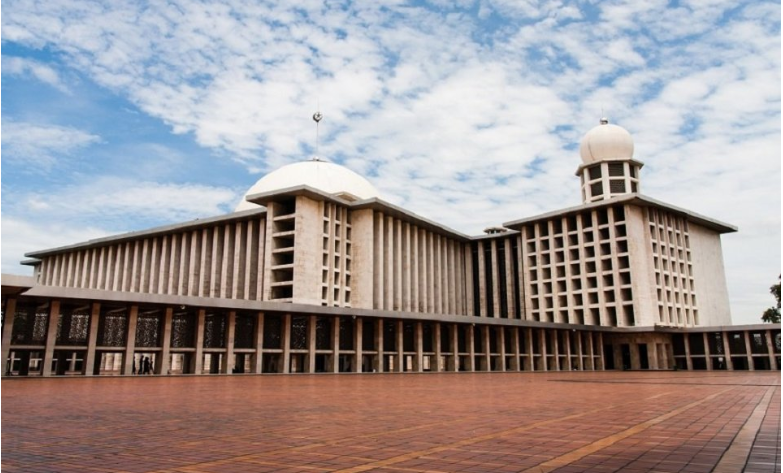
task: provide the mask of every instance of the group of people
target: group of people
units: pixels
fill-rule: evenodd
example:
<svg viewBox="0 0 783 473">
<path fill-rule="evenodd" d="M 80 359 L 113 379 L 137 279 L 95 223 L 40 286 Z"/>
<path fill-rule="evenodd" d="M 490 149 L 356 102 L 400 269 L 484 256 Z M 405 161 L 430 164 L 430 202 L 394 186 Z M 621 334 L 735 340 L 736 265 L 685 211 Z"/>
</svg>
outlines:
<svg viewBox="0 0 783 473">
<path fill-rule="evenodd" d="M 143 356 L 139 361 L 139 367 L 137 371 L 137 369 L 135 360 L 134 359 L 132 370 L 132 374 L 137 374 L 142 375 L 153 374 L 152 366 L 152 362 L 148 356 Z"/>
</svg>

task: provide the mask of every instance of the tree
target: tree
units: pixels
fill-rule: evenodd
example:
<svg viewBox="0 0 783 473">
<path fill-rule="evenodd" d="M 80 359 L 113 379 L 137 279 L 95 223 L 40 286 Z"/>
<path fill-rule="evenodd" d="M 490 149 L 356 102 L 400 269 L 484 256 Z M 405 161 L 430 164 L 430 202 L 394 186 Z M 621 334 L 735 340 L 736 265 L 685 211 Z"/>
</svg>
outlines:
<svg viewBox="0 0 783 473">
<path fill-rule="evenodd" d="M 780 323 L 781 319 L 781 313 L 780 315 L 781 305 L 781 278 L 779 274 L 779 282 L 776 284 L 770 287 L 770 293 L 775 297 L 777 302 L 776 307 L 771 307 L 767 309 L 761 317 L 764 322 L 771 323 Z"/>
</svg>

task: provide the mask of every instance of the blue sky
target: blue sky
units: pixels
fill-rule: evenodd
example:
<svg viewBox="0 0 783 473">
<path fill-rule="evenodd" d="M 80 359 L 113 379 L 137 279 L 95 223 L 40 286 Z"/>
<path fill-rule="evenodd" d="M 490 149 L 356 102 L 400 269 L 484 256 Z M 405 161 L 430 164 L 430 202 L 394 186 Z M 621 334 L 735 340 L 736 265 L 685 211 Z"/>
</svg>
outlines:
<svg viewBox="0 0 783 473">
<path fill-rule="evenodd" d="M 478 234 L 485 227 L 580 203 L 577 144 L 603 114 L 633 133 L 637 159 L 643 161 L 642 193 L 738 226 L 741 230 L 722 239 L 734 323 L 753 323 L 773 301 L 767 290 L 780 273 L 780 3 L 760 1 L 521 1 L 517 0 L 330 2 L 191 1 L 131 2 L 4 0 L 2 12 L 2 271 L 25 274 L 29 269 L 17 265 L 24 253 L 110 234 L 230 212 L 246 190 L 267 171 L 312 155 L 315 132 L 310 116 L 321 105 L 321 155 L 365 175 L 389 201 L 467 233 Z"/>
</svg>

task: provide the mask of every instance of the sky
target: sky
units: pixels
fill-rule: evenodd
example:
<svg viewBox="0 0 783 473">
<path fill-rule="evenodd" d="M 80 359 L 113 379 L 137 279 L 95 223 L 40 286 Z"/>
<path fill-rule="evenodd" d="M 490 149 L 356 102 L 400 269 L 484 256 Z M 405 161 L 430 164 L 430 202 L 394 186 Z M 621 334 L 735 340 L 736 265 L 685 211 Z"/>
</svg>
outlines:
<svg viewBox="0 0 783 473">
<path fill-rule="evenodd" d="M 24 253 L 84 241 L 92 238 L 231 212 L 254 181 L 282 165 L 311 158 L 315 143 L 314 111 L 321 110 L 319 155 L 364 175 L 380 192 L 383 199 L 467 234 L 481 234 L 483 228 L 579 204 L 579 141 L 603 116 L 630 131 L 635 141 L 635 159 L 643 162 L 641 193 L 739 227 L 739 232 L 722 236 L 724 262 L 734 324 L 758 323 L 764 310 L 775 302 L 769 291 L 781 272 L 781 26 L 780 2 L 731 0 L 661 1 L 460 0 L 343 2 L 337 1 L 165 1 L 3 0 L 2 11 L 2 273 L 31 274 L 30 268 L 18 265 Z"/>
</svg>

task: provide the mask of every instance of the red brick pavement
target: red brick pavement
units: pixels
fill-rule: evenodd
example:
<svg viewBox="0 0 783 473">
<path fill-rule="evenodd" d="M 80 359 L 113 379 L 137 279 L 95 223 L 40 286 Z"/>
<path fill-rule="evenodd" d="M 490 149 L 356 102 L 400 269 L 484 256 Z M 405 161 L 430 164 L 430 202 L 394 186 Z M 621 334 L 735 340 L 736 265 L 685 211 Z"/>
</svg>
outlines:
<svg viewBox="0 0 783 473">
<path fill-rule="evenodd" d="M 503 373 L 400 375 L 328 375 L 100 378 L 84 379 L 6 379 L 2 381 L 2 467 L 3 473 L 100 472 L 216 473 L 307 472 L 465 472 L 709 472 L 715 468 L 753 412 L 764 409 L 751 450 L 734 447 L 732 454 L 745 461 L 747 472 L 780 471 L 780 372 L 731 373 L 683 372 L 572 372 L 568 373 Z"/>
</svg>

